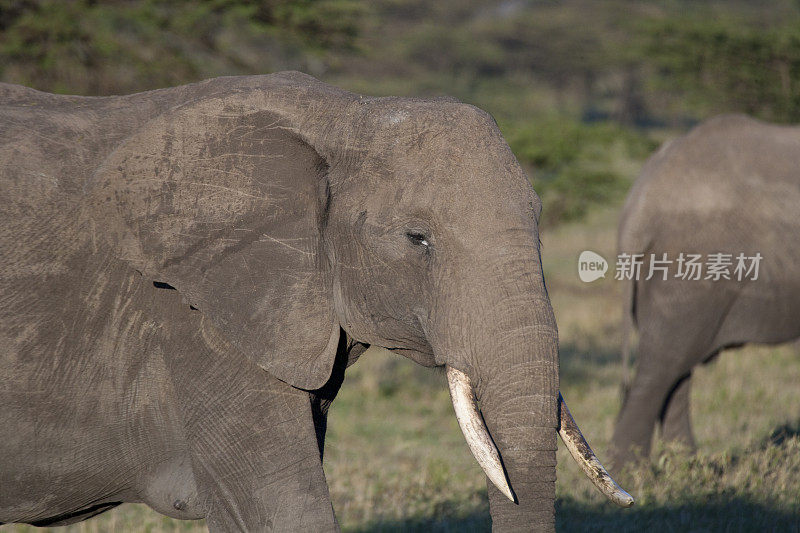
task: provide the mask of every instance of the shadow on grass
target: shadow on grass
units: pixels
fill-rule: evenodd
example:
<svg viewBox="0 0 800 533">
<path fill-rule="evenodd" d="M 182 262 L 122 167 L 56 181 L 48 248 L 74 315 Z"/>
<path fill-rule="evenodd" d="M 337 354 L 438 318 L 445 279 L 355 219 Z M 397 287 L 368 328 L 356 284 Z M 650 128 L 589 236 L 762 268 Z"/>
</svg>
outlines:
<svg viewBox="0 0 800 533">
<path fill-rule="evenodd" d="M 777 427 L 764 442 L 762 447 L 773 446 L 777 446 L 781 445 L 786 441 L 800 436 L 800 420 L 795 420 L 797 421 L 787 423 Z"/>
<path fill-rule="evenodd" d="M 565 383 L 576 384 L 597 380 L 596 371 L 602 368 L 612 366 L 619 366 L 621 362 L 621 356 L 619 350 L 611 350 L 597 347 L 583 348 L 578 348 L 575 344 L 567 342 L 560 345 L 559 349 L 560 365 L 560 377 Z"/>
<path fill-rule="evenodd" d="M 605 504 L 594 506 L 568 498 L 558 500 L 556 506 L 556 527 L 558 532 L 638 532 L 645 531 L 649 533 L 662 532 L 765 532 L 769 531 L 800 532 L 800 511 L 788 512 L 750 501 L 744 498 L 720 495 L 703 501 L 689 502 L 666 506 L 642 506 L 629 509 L 618 509 Z"/>
<path fill-rule="evenodd" d="M 446 518 L 426 517 L 403 520 L 372 523 L 357 529 L 347 530 L 356 533 L 425 533 L 429 532 L 444 533 L 466 532 L 471 533 L 491 531 L 491 522 L 487 511 L 477 511 L 464 516 Z"/>
<path fill-rule="evenodd" d="M 569 498 L 562 498 L 556 501 L 556 530 L 560 532 L 637 532 L 645 531 L 649 533 L 668 532 L 760 532 L 775 531 L 800 533 L 800 512 L 787 512 L 749 501 L 745 498 L 720 496 L 701 502 L 690 502 L 666 506 L 646 506 L 627 509 L 618 509 L 607 504 L 591 505 Z M 426 517 L 403 520 L 372 523 L 350 531 L 354 533 L 457 532 L 485 532 L 491 530 L 491 521 L 486 511 L 477 511 L 469 515 L 449 518 Z"/>
</svg>

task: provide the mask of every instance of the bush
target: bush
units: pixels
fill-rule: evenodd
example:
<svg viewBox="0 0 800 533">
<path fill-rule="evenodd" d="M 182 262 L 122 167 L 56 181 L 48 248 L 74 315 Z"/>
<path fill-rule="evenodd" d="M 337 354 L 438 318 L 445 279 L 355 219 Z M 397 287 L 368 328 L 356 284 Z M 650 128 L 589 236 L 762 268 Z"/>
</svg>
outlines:
<svg viewBox="0 0 800 533">
<path fill-rule="evenodd" d="M 507 140 L 521 163 L 531 170 L 533 183 L 544 204 L 543 220 L 548 224 L 577 219 L 583 216 L 593 204 L 604 204 L 619 198 L 629 187 L 632 176 L 629 171 L 623 168 L 626 161 L 643 159 L 656 147 L 656 143 L 645 135 L 610 122 L 583 123 L 567 116 L 551 116 L 520 124 L 510 124 L 505 128 Z"/>
<path fill-rule="evenodd" d="M 659 85 L 668 90 L 688 97 L 695 106 L 708 109 L 713 113 L 735 110 L 781 122 L 800 121 L 800 29 L 795 18 L 789 25 L 766 28 L 728 19 L 690 19 L 674 18 L 644 24 L 641 29 L 645 42 L 643 53 L 657 70 Z"/>
<path fill-rule="evenodd" d="M 330 51 L 350 51 L 356 46 L 360 21 L 366 9 L 354 0 L 211 0 L 185 1 L 147 0 L 99 2 L 88 0 L 0 0 L 0 78 L 47 91 L 97 95 L 132 92 L 184 83 L 221 75 L 261 73 L 290 68 L 300 68 L 318 75 L 324 68 L 322 58 Z"/>
</svg>

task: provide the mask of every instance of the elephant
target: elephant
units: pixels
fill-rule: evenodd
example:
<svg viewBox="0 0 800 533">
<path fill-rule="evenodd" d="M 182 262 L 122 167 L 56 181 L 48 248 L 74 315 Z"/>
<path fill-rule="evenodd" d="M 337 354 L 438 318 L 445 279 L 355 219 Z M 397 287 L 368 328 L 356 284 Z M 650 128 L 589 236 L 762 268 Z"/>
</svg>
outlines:
<svg viewBox="0 0 800 533">
<path fill-rule="evenodd" d="M 0 523 L 67 524 L 91 517 L 124 502 L 143 502 L 160 513 L 182 519 L 205 518 L 210 531 L 338 530 L 322 466 L 327 413 L 348 368 L 371 345 L 385 348 L 425 366 L 445 368 L 455 412 L 470 449 L 486 473 L 493 529 L 553 531 L 557 432 L 590 478 L 613 501 L 627 507 L 634 500 L 608 476 L 582 437 L 559 392 L 557 328 L 542 272 L 538 228 L 541 203 L 490 114 L 449 98 L 422 99 L 363 96 L 335 88 L 300 72 L 226 78 L 125 96 L 83 97 L 47 94 L 20 86 L 0 84 L 0 250 L 0 377 Z"/>
<path fill-rule="evenodd" d="M 721 115 L 702 123 L 682 137 L 667 143 L 649 158 L 630 191 L 622 211 L 618 235 L 620 257 L 641 254 L 644 263 L 640 275 L 626 282 L 624 312 L 627 332 L 635 327 L 639 336 L 635 376 L 627 388 L 612 438 L 612 460 L 616 467 L 649 456 L 654 428 L 658 425 L 663 439 L 696 449 L 690 418 L 691 374 L 695 367 L 716 357 L 720 351 L 748 343 L 778 344 L 800 338 L 800 247 L 797 243 L 800 225 L 800 127 L 769 124 L 743 115 Z M 689 254 L 702 257 L 694 262 L 707 268 L 687 275 Z M 651 267 L 657 265 L 668 269 L 649 278 Z M 623 346 L 623 359 L 627 361 L 628 348 Z"/>
</svg>

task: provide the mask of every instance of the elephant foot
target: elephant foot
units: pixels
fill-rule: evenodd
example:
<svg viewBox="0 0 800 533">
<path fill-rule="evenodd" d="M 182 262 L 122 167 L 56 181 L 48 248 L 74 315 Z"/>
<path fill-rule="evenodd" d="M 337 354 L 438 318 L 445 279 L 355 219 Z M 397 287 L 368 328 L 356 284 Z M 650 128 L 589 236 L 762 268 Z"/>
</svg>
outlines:
<svg viewBox="0 0 800 533">
<path fill-rule="evenodd" d="M 687 375 L 677 383 L 666 400 L 660 419 L 661 435 L 662 439 L 668 443 L 686 448 L 693 453 L 696 449 L 695 439 L 693 435 L 690 412 L 690 401 L 691 375 Z"/>
<path fill-rule="evenodd" d="M 649 462 L 650 446 L 644 447 L 640 445 L 632 445 L 617 445 L 613 444 L 609 450 L 609 470 L 615 478 L 617 477 L 625 481 L 625 473 Z"/>
<path fill-rule="evenodd" d="M 665 442 L 672 446 L 684 448 L 691 453 L 695 453 L 697 449 L 695 439 L 691 431 L 691 428 L 679 427 L 664 425 L 662 428 L 662 437 Z"/>
</svg>

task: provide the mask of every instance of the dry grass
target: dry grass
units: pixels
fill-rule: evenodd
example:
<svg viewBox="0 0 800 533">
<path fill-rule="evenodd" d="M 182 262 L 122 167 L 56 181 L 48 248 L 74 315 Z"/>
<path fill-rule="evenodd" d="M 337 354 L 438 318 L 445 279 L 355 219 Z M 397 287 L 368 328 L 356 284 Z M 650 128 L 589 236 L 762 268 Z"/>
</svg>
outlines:
<svg viewBox="0 0 800 533">
<path fill-rule="evenodd" d="M 748 347 L 727 353 L 695 374 L 692 409 L 700 452 L 695 457 L 657 444 L 652 465 L 621 475 L 621 481 L 638 500 L 634 509 L 620 510 L 605 502 L 582 475 L 563 448 L 559 450 L 558 483 L 558 529 L 564 531 L 800 531 L 800 359 L 797 345 L 776 347 Z M 469 455 L 452 414 L 443 375 L 417 366 L 401 358 L 376 350 L 365 355 L 349 372 L 339 397 L 332 408 L 325 466 L 337 515 L 345 531 L 485 531 L 489 526 L 484 476 Z M 561 388 L 582 429 L 602 458 L 619 405 L 619 334 L 621 286 L 610 277 L 587 285 L 579 281 L 576 270 L 577 255 L 584 249 L 596 250 L 610 260 L 614 254 L 616 211 L 609 210 L 595 213 L 584 223 L 562 227 L 543 235 L 545 270 L 561 333 Z M 67 530 L 75 532 L 136 531 L 205 531 L 202 522 L 178 522 L 163 518 L 141 506 L 128 505 Z M 25 527 L 7 526 L 2 531 L 29 531 Z"/>
</svg>

